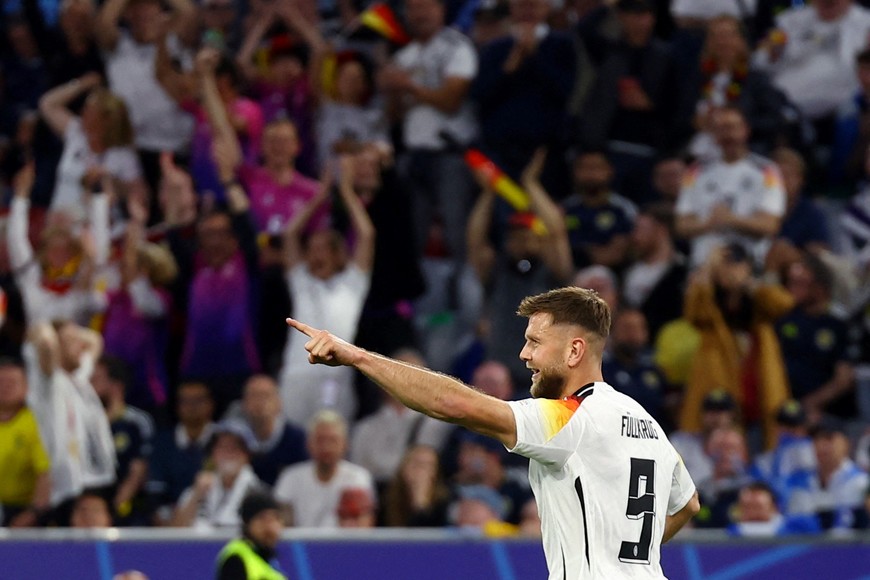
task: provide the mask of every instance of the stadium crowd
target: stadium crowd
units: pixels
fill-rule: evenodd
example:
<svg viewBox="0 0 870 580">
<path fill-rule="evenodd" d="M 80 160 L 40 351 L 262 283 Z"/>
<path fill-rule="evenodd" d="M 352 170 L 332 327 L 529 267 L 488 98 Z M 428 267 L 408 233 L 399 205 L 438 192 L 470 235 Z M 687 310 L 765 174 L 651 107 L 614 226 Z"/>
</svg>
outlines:
<svg viewBox="0 0 870 580">
<path fill-rule="evenodd" d="M 272 493 L 287 524 L 300 527 L 460 526 L 492 535 L 539 535 L 541 527 L 522 461 L 493 441 L 406 409 L 349 369 L 308 365 L 303 336 L 285 327 L 287 315 L 376 351 L 452 374 L 494 397 L 526 398 L 530 374 L 519 357 L 526 322 L 514 314 L 521 297 L 569 284 L 596 289 L 615 312 L 603 375 L 615 388 L 637 399 L 668 432 L 699 488 L 703 508 L 692 524 L 752 537 L 807 532 L 845 534 L 870 523 L 870 2 L 845 0 L 400 0 L 368 5 L 361 0 L 10 0 L 3 3 L 0 61 L 0 181 L 5 211 L 0 266 L 0 502 L 3 526 L 146 526 L 239 527 L 239 506 L 250 491 Z"/>
</svg>

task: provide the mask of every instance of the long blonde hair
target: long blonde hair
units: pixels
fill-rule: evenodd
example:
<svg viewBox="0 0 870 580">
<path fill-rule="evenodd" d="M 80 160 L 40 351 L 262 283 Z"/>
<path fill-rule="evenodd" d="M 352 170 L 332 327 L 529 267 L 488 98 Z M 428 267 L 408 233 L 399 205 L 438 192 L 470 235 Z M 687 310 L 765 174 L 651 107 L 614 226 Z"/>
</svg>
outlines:
<svg viewBox="0 0 870 580">
<path fill-rule="evenodd" d="M 134 133 L 126 104 L 122 99 L 105 88 L 99 87 L 90 92 L 87 99 L 97 107 L 103 124 L 103 132 L 102 136 L 103 146 L 107 148 L 128 146 L 133 144 Z"/>
</svg>

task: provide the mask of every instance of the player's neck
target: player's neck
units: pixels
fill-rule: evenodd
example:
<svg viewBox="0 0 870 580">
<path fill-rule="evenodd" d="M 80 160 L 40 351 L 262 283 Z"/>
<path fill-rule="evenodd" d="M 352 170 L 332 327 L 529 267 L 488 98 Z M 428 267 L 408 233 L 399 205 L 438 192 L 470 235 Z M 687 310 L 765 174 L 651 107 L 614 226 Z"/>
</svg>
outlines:
<svg viewBox="0 0 870 580">
<path fill-rule="evenodd" d="M 587 385 L 597 382 L 603 382 L 604 379 L 599 366 L 597 369 L 581 373 L 579 372 L 570 378 L 566 383 L 562 395 L 563 398 L 570 397 Z"/>
</svg>

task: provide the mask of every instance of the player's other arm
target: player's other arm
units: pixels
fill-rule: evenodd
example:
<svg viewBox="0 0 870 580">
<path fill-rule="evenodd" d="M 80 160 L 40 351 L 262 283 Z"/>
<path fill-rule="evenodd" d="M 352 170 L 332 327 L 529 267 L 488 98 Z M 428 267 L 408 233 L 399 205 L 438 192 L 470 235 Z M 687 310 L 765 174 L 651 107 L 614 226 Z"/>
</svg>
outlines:
<svg viewBox="0 0 870 580">
<path fill-rule="evenodd" d="M 437 419 L 461 425 L 467 428 L 497 439 L 510 449 L 517 443 L 516 423 L 512 411 L 507 403 L 479 392 L 448 376 L 369 352 L 346 342 L 323 330 L 318 330 L 293 319 L 287 319 L 287 323 L 311 338 L 305 345 L 311 363 L 335 366 L 343 365 L 355 367 L 406 406 Z"/>
<path fill-rule="evenodd" d="M 666 543 L 687 523 L 700 511 L 700 503 L 697 491 L 696 490 L 692 497 L 684 507 L 674 514 L 666 517 L 665 529 L 663 536 L 662 543 Z"/>
</svg>

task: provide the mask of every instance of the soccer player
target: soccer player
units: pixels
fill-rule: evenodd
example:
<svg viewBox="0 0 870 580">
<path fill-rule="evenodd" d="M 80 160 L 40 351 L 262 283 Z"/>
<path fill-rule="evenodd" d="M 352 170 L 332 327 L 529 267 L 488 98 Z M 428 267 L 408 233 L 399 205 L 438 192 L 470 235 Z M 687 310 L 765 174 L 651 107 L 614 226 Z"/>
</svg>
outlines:
<svg viewBox="0 0 870 580">
<path fill-rule="evenodd" d="M 449 421 L 498 439 L 510 451 L 530 458 L 529 479 L 540 509 L 544 548 L 551 580 L 587 578 L 664 578 L 660 564 L 660 545 L 671 538 L 700 508 L 695 487 L 681 460 L 657 422 L 637 402 L 618 392 L 602 380 L 601 359 L 611 320 L 609 306 L 593 291 L 569 286 L 526 298 L 519 306 L 518 314 L 529 319 L 520 356 L 532 373 L 531 399 L 506 402 L 478 392 L 450 377 L 363 350 L 332 335 L 290 318 L 286 322 L 310 338 L 305 345 L 311 364 L 346 365 L 358 369 L 406 406 L 441 420 Z"/>
</svg>

